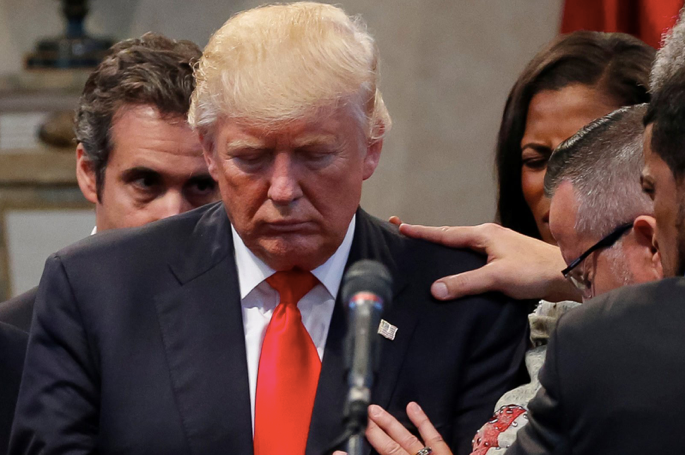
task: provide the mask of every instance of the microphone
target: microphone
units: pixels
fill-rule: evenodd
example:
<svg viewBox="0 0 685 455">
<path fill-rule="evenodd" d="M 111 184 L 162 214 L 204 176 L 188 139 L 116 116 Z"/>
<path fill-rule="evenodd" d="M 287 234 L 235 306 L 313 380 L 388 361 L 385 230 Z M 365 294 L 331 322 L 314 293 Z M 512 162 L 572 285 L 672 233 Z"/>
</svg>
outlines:
<svg viewBox="0 0 685 455">
<path fill-rule="evenodd" d="M 370 260 L 361 260 L 352 265 L 343 278 L 342 295 L 347 310 L 348 328 L 346 343 L 346 366 L 348 373 L 348 394 L 345 409 L 345 423 L 347 434 L 351 434 L 347 449 L 348 455 L 362 454 L 363 436 L 367 423 L 367 409 L 370 403 L 370 398 L 378 356 L 377 341 L 377 332 L 383 307 L 390 302 L 392 294 L 392 278 L 387 268 L 379 262 Z"/>
</svg>

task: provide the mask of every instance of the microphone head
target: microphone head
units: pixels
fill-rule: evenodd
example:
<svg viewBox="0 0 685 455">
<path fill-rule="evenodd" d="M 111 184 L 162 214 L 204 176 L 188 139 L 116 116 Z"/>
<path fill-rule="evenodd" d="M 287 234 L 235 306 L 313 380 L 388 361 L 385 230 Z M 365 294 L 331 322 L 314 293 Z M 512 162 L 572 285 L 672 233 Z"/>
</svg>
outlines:
<svg viewBox="0 0 685 455">
<path fill-rule="evenodd" d="M 392 278 L 389 271 L 385 265 L 377 261 L 365 259 L 356 262 L 348 269 L 343 278 L 342 297 L 344 302 L 348 302 L 354 295 L 360 292 L 370 292 L 379 296 L 385 303 L 389 302 L 392 296 Z"/>
</svg>

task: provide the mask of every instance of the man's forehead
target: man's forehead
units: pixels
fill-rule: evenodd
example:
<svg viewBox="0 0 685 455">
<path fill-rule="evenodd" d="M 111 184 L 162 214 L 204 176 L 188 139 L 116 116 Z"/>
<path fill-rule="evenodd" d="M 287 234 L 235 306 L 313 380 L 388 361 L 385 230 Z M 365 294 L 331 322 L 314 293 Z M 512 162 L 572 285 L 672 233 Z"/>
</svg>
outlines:
<svg viewBox="0 0 685 455">
<path fill-rule="evenodd" d="M 651 174 L 651 163 L 654 155 L 651 149 L 651 144 L 652 130 L 653 124 L 646 125 L 643 135 L 643 145 L 642 149 L 643 161 L 643 166 L 641 172 L 640 178 L 641 180 L 648 177 L 652 177 Z"/>
<path fill-rule="evenodd" d="M 641 179 L 647 179 L 654 180 L 662 178 L 667 179 L 673 178 L 672 171 L 665 161 L 661 157 L 661 156 L 653 151 L 651 145 L 651 125 L 649 125 L 650 130 L 645 132 L 643 151 L 644 164 L 641 173 Z"/>
<path fill-rule="evenodd" d="M 643 135 L 643 156 L 645 160 L 652 154 L 651 149 L 651 144 L 652 132 L 653 124 L 648 124 L 645 128 Z"/>
<path fill-rule="evenodd" d="M 558 186 L 550 202 L 550 230 L 562 252 L 562 255 L 567 262 L 573 260 L 584 251 L 583 246 L 586 242 L 578 235 L 576 227 L 578 212 L 578 200 L 573 185 L 569 180 L 565 179 Z"/>
<path fill-rule="evenodd" d="M 141 143 L 120 143 L 115 145 L 110 153 L 108 161 L 108 166 L 114 162 L 126 167 L 139 166 L 144 166 L 160 168 L 187 167 L 196 167 L 196 163 L 204 163 L 201 143 L 189 139 L 185 145 L 172 140 L 169 137 L 169 141 L 163 141 L 149 142 L 145 144 Z"/>
<path fill-rule="evenodd" d="M 223 120 L 220 124 L 219 129 L 225 132 L 224 142 L 228 144 L 251 146 L 275 140 L 287 140 L 292 143 L 319 143 L 334 142 L 356 130 L 361 133 L 363 128 L 350 105 L 334 106 L 315 108 L 290 118 L 272 121 L 256 118 L 230 118 Z"/>
<path fill-rule="evenodd" d="M 164 149 L 146 148 L 137 149 L 130 151 L 133 153 L 126 153 L 122 150 L 121 155 L 127 155 L 123 161 L 127 167 L 140 166 L 144 166 L 159 169 L 167 169 L 172 170 L 175 168 L 182 170 L 186 168 L 206 167 L 201 147 L 186 147 L 184 148 L 168 148 Z M 113 150 L 114 155 L 116 155 L 115 151 Z"/>
<path fill-rule="evenodd" d="M 112 126 L 112 149 L 110 159 L 124 160 L 128 162 L 134 160 L 138 161 L 148 159 L 148 154 L 152 162 L 185 157 L 193 158 L 202 156 L 202 145 L 196 132 L 191 129 L 186 121 L 174 116 L 168 117 L 163 117 L 151 107 L 143 106 L 139 108 L 132 108 L 122 111 Z"/>
<path fill-rule="evenodd" d="M 305 147 L 311 145 L 323 145 L 336 143 L 338 139 L 338 135 L 330 133 L 320 132 L 304 132 L 300 134 L 284 134 L 248 135 L 233 136 L 229 135 L 226 139 L 226 147 L 229 149 L 257 149 L 273 145 L 285 136 L 288 138 L 289 145 L 296 147 Z"/>
</svg>

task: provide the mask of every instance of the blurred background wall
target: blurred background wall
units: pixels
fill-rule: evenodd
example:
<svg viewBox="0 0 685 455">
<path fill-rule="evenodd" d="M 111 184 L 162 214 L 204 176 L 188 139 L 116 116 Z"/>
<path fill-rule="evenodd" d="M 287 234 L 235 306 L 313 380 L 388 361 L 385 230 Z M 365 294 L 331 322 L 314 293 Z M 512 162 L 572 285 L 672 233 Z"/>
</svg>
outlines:
<svg viewBox="0 0 685 455">
<path fill-rule="evenodd" d="M 363 15 L 381 50 L 382 90 L 394 122 L 393 129 L 386 140 L 379 170 L 366 184 L 362 205 L 371 213 L 382 218 L 397 214 L 405 221 L 428 224 L 474 224 L 493 220 L 495 210 L 495 186 L 493 161 L 496 132 L 507 93 L 526 62 L 546 43 L 558 33 L 563 0 L 344 0 L 337 3 L 349 13 Z M 264 1 L 247 0 L 93 0 L 86 26 L 91 34 L 111 36 L 116 39 L 138 36 L 147 31 L 157 31 L 174 38 L 190 39 L 204 47 L 210 34 L 235 12 L 259 5 Z M 39 38 L 62 33 L 63 28 L 57 0 L 0 0 L 0 76 L 21 72 L 23 55 L 31 50 Z M 43 250 L 48 252 L 62 247 L 44 235 Z M 37 283 L 37 278 L 23 276 L 22 281 Z M 78 228 L 74 235 L 81 235 L 85 228 Z M 91 222 L 76 214 L 81 223 Z M 34 273 L 39 276 L 42 262 Z"/>
</svg>

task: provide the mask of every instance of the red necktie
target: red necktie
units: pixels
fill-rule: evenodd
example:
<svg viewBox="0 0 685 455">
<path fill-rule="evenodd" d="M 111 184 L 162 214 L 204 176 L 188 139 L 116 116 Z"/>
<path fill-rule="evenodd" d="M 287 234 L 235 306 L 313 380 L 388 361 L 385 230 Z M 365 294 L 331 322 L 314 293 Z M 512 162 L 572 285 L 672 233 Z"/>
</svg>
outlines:
<svg viewBox="0 0 685 455">
<path fill-rule="evenodd" d="M 254 447 L 254 455 L 304 455 L 321 365 L 316 348 L 302 321 L 301 314 L 297 306 L 298 301 L 314 287 L 318 281 L 311 273 L 299 270 L 294 270 L 287 272 L 277 272 L 265 281 L 280 294 L 280 299 L 267 328 L 261 351 L 256 390 Z"/>
</svg>

